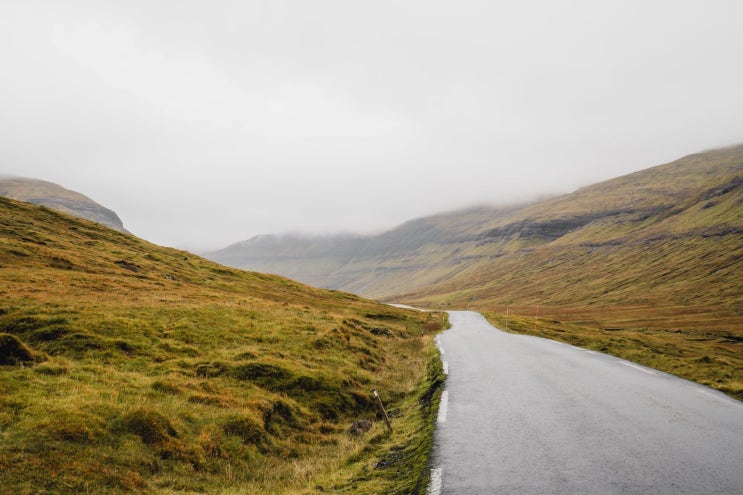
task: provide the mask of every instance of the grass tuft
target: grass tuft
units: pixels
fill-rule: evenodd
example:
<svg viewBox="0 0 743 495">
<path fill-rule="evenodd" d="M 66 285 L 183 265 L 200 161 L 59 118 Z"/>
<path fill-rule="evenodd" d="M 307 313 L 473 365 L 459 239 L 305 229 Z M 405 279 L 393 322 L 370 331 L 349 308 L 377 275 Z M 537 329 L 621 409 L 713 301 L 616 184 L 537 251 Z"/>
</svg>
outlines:
<svg viewBox="0 0 743 495">
<path fill-rule="evenodd" d="M 136 409 L 125 415 L 122 419 L 122 426 L 126 432 L 136 435 L 147 445 L 154 445 L 163 444 L 171 441 L 178 436 L 178 434 L 168 419 L 158 412 L 146 409 Z"/>
<path fill-rule="evenodd" d="M 37 356 L 27 345 L 14 335 L 4 333 L 0 333 L 0 365 L 13 365 L 24 362 L 32 362 L 36 360 Z"/>
<path fill-rule="evenodd" d="M 243 443 L 261 447 L 267 443 L 268 437 L 259 420 L 252 416 L 248 415 L 241 415 L 228 418 L 223 425 L 223 432 L 227 435 L 237 436 Z"/>
</svg>

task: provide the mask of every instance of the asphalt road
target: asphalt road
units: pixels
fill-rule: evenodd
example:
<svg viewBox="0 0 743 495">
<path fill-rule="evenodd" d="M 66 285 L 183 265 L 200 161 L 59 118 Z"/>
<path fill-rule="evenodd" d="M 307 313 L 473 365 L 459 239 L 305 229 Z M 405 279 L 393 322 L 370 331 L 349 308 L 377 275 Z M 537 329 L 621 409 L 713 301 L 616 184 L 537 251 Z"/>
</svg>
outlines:
<svg viewBox="0 0 743 495">
<path fill-rule="evenodd" d="M 743 404 L 706 387 L 606 355 L 539 338 L 504 333 L 491 326 L 480 314 L 472 312 L 451 312 L 452 328 L 437 338 L 449 376 L 439 412 L 429 493 L 450 495 L 487 494 L 743 494 Z"/>
</svg>

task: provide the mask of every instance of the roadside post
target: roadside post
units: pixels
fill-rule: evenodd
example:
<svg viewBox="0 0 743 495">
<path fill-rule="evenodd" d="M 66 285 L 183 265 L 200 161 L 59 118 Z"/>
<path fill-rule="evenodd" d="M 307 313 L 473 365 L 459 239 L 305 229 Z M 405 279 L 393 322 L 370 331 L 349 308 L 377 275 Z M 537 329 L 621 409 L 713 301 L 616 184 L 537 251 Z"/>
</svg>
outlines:
<svg viewBox="0 0 743 495">
<path fill-rule="evenodd" d="M 386 423 L 387 427 L 391 433 L 393 430 L 388 415 L 385 409 L 381 399 L 376 389 L 373 389 L 373 394 L 382 413 Z"/>
</svg>

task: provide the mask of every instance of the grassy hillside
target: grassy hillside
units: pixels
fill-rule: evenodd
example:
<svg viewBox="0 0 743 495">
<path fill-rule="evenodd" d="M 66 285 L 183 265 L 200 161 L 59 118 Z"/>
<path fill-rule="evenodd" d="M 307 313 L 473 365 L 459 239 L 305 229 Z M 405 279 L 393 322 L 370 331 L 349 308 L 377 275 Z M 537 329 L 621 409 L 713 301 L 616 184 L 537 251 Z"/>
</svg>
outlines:
<svg viewBox="0 0 743 495">
<path fill-rule="evenodd" d="M 461 274 L 397 299 L 434 307 L 470 307 L 484 310 L 491 320 L 503 329 L 507 308 L 510 315 L 510 330 L 534 334 L 606 352 L 666 371 L 716 388 L 743 400 L 743 185 L 743 146 L 686 157 L 679 161 L 580 190 L 575 193 L 526 208 L 517 217 L 489 226 L 474 252 L 481 249 L 482 256 L 463 269 Z"/>
<path fill-rule="evenodd" d="M 531 314 L 539 304 L 545 314 L 590 325 L 671 327 L 680 324 L 708 329 L 740 328 L 742 323 L 741 254 L 743 243 L 743 145 L 691 155 L 670 163 L 581 189 L 573 193 L 525 205 L 499 209 L 483 207 L 415 220 L 378 236 L 311 239 L 285 238 L 249 241 L 212 255 L 215 259 L 235 265 L 285 273 L 317 285 L 341 289 L 375 298 L 448 307 L 522 307 Z"/>
<path fill-rule="evenodd" d="M 0 198 L 0 485 L 3 493 L 322 493 L 412 493 L 422 485 L 421 473 L 430 441 L 440 373 L 430 335 L 442 328 L 442 317 L 393 308 L 339 292 L 314 289 L 283 278 L 229 269 L 185 252 L 158 247 L 134 237 L 44 208 Z M 378 418 L 370 390 L 377 388 L 390 409 L 395 432 L 389 435 Z M 371 431 L 352 437 L 347 430 L 356 420 L 371 420 Z"/>
<path fill-rule="evenodd" d="M 268 273 L 276 273 L 294 279 L 299 280 L 316 287 L 333 287 L 332 274 L 348 264 L 364 246 L 365 238 L 357 235 L 306 236 L 299 235 L 263 235 L 236 243 L 216 252 L 206 254 L 210 259 L 226 265 Z"/>
<path fill-rule="evenodd" d="M 543 314 L 595 325 L 673 327 L 684 323 L 704 329 L 740 329 L 743 325 L 743 183 L 743 146 L 688 156 L 675 162 L 585 188 L 574 193 L 524 208 L 511 217 L 488 225 L 477 244 L 467 252 L 475 258 L 456 276 L 417 291 L 406 299 L 420 303 L 467 305 L 492 308 L 498 306 L 526 307 L 531 315 L 538 304 Z"/>
<path fill-rule="evenodd" d="M 44 206 L 75 216 L 93 221 L 122 232 L 126 232 L 121 220 L 115 212 L 102 206 L 86 196 L 77 192 L 69 190 L 50 182 L 25 178 L 6 178 L 0 177 L 0 196 Z"/>
<path fill-rule="evenodd" d="M 677 161 L 590 186 L 570 194 L 507 209 L 480 208 L 416 220 L 384 234 L 370 237 L 317 282 L 374 297 L 426 307 L 479 309 L 499 323 L 507 312 L 529 323 L 515 328 L 620 355 L 715 387 L 739 398 L 743 396 L 743 159 L 743 145 L 690 155 Z M 292 254 L 298 278 L 312 266 L 318 272 L 311 244 Z M 281 272 L 283 251 L 274 245 L 273 270 Z M 332 251 L 323 251 L 323 263 L 330 264 Z"/>
<path fill-rule="evenodd" d="M 315 286 L 338 289 L 377 298 L 401 293 L 439 281 L 457 273 L 470 258 L 459 254 L 474 244 L 481 235 L 480 230 L 495 219 L 506 217 L 517 208 L 496 209 L 481 207 L 409 221 L 393 230 L 374 236 L 347 235 L 335 236 L 261 236 L 229 246 L 222 250 L 207 254 L 210 259 L 235 267 L 285 275 Z"/>
</svg>

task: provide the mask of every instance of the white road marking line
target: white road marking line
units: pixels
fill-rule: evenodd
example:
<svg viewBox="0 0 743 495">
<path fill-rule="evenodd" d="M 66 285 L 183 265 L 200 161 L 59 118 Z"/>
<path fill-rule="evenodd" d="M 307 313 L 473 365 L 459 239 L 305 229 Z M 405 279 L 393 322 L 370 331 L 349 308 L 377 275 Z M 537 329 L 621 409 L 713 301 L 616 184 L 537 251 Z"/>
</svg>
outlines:
<svg viewBox="0 0 743 495">
<path fill-rule="evenodd" d="M 698 392 L 707 396 L 715 399 L 721 402 L 723 402 L 727 403 L 728 402 L 724 399 L 706 391 L 697 389 L 697 393 Z"/>
<path fill-rule="evenodd" d="M 426 491 L 426 495 L 439 495 L 441 490 L 442 485 L 442 481 L 443 467 L 438 467 L 431 470 L 430 481 Z"/>
<path fill-rule="evenodd" d="M 439 408 L 437 420 L 440 424 L 446 422 L 447 417 L 448 399 L 448 391 L 444 390 L 442 393 Z"/>
<path fill-rule="evenodd" d="M 643 368 L 627 362 L 622 361 L 618 361 L 619 363 L 636 369 L 648 374 L 654 375 L 655 373 L 646 369 Z"/>
<path fill-rule="evenodd" d="M 449 370 L 448 363 L 449 362 L 445 361 L 443 363 L 443 372 L 446 376 L 447 375 L 449 374 Z"/>
<path fill-rule="evenodd" d="M 704 390 L 698 389 L 696 391 L 708 397 L 715 399 L 718 401 L 728 405 L 731 405 L 743 408 L 743 404 L 741 404 L 734 400 L 726 397 L 721 397 L 713 393 L 708 392 Z"/>
</svg>

